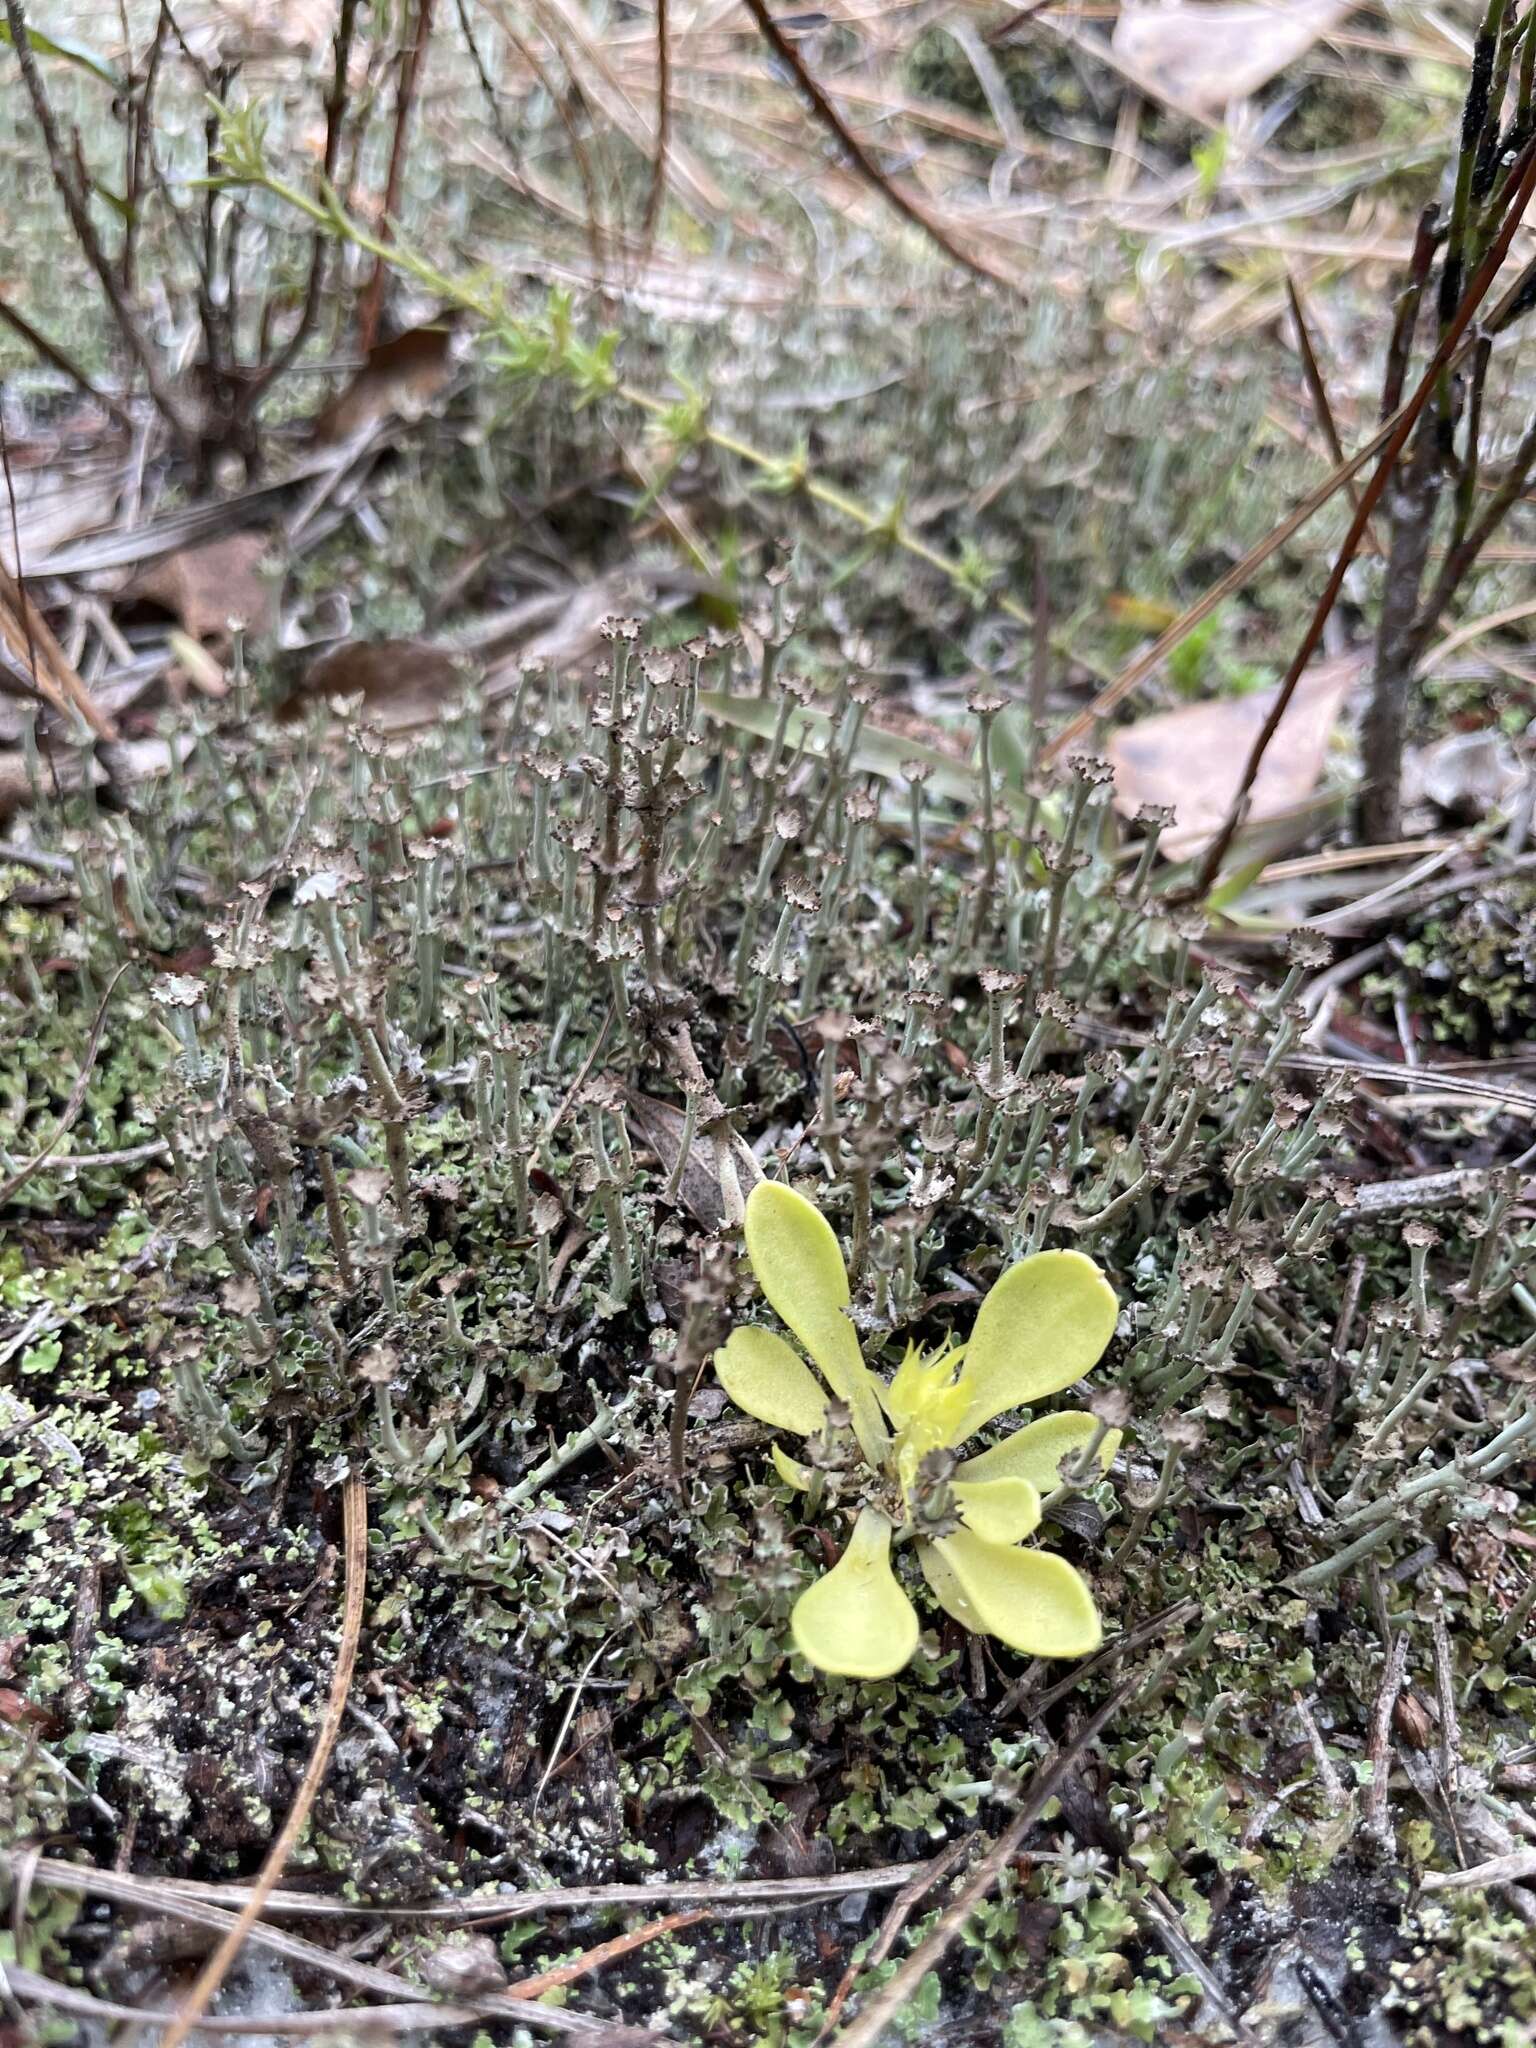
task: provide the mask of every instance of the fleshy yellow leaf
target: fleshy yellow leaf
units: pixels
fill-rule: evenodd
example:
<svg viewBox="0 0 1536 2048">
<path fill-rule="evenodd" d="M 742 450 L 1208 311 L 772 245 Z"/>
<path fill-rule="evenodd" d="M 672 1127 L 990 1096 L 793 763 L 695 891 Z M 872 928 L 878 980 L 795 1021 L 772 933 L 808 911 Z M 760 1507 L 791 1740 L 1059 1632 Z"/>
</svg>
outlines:
<svg viewBox="0 0 1536 2048">
<path fill-rule="evenodd" d="M 890 1561 L 891 1522 L 876 1510 L 863 1508 L 840 1562 L 797 1600 L 791 1616 L 791 1630 L 797 1648 L 815 1668 L 834 1675 L 871 1679 L 892 1675 L 907 1664 L 917 1646 L 919 1626 L 915 1609 L 895 1578 Z"/>
<path fill-rule="evenodd" d="M 1087 1583 L 1075 1569 L 1059 1556 L 1039 1549 L 999 1546 L 964 1529 L 932 1545 L 955 1582 L 960 1595 L 977 1618 L 972 1624 L 1024 1654 L 1043 1657 L 1082 1657 L 1094 1651 L 1103 1639 L 1100 1618 Z"/>
<path fill-rule="evenodd" d="M 1062 1459 L 1076 1456 L 1092 1438 L 1098 1425 L 1090 1414 L 1069 1410 L 1043 1417 L 1014 1432 L 992 1448 L 962 1462 L 956 1467 L 955 1480 L 968 1482 L 1013 1477 L 1028 1480 L 1044 1498 L 1059 1485 Z M 1098 1452 L 1101 1469 L 1108 1470 L 1122 1437 L 1120 1430 L 1107 1431 Z"/>
<path fill-rule="evenodd" d="M 916 1546 L 920 1566 L 931 1590 L 945 1612 L 973 1633 L 986 1633 L 979 1614 L 967 1599 L 958 1579 L 933 1543 L 919 1542 Z"/>
<path fill-rule="evenodd" d="M 957 1480 L 953 1489 L 961 1518 L 970 1530 L 989 1543 L 1004 1545 L 1016 1543 L 1029 1536 L 1040 1523 L 1041 1501 L 1035 1486 L 1022 1478 L 1003 1477 L 969 1481 Z"/>
<path fill-rule="evenodd" d="M 987 1293 L 968 1343 L 960 1382 L 971 1398 L 957 1443 L 1005 1409 L 1041 1400 L 1078 1380 L 1096 1364 L 1113 1334 L 1117 1315 L 1117 1299 L 1094 1261 L 1082 1253 L 1068 1250 L 1036 1253 L 1010 1268 Z"/>
<path fill-rule="evenodd" d="M 854 1430 L 867 1457 L 877 1464 L 888 1442 L 873 1375 L 864 1364 L 857 1335 L 848 1316 L 850 1290 L 842 1255 L 832 1228 L 814 1205 L 781 1183 L 763 1182 L 753 1190 L 746 1203 L 745 1238 L 753 1270 L 764 1297 L 809 1353 L 832 1389 L 850 1408 Z"/>
<path fill-rule="evenodd" d="M 813 1475 L 812 1468 L 789 1457 L 778 1443 L 770 1445 L 770 1457 L 781 1479 L 793 1489 L 804 1492 L 809 1490 Z"/>
<path fill-rule="evenodd" d="M 805 1437 L 816 1433 L 824 1423 L 827 1395 L 806 1364 L 781 1337 L 761 1327 L 741 1326 L 733 1330 L 726 1343 L 714 1354 L 715 1373 L 733 1403 L 754 1418 Z"/>
</svg>

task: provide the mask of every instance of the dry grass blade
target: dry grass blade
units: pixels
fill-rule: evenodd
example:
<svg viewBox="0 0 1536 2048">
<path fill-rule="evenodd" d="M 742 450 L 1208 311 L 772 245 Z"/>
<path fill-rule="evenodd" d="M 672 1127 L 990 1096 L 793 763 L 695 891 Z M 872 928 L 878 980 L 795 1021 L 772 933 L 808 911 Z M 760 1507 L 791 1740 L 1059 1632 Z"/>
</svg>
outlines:
<svg viewBox="0 0 1536 2048">
<path fill-rule="evenodd" d="M 82 718 L 99 740 L 110 741 L 117 737 L 116 727 L 93 700 L 90 692 L 27 593 L 24 582 L 0 564 L 0 651 L 7 653 L 20 679 L 29 679 L 36 690 L 67 722 L 73 712 Z M 18 558 L 21 549 L 13 525 L 13 545 Z"/>
<path fill-rule="evenodd" d="M 678 1907 L 715 1906 L 729 1910 L 788 1911 L 858 1892 L 896 1890 L 908 1884 L 927 1864 L 904 1863 L 845 1873 L 799 1878 L 637 1883 L 513 1890 L 417 1905 L 376 1904 L 279 1889 L 268 1894 L 263 1909 L 268 1917 L 310 1919 L 379 1919 L 482 1927 L 544 1913 L 600 1911 L 670 1903 Z M 37 1881 L 167 1913 L 193 1908 L 212 1917 L 206 1924 L 225 1925 L 228 1910 L 244 1905 L 252 1895 L 252 1886 L 212 1884 L 193 1880 L 143 1878 L 44 1860 L 38 1867 Z M 0 1851 L 0 1870 L 15 1869 L 20 1861 Z"/>
<path fill-rule="evenodd" d="M 979 1862 L 929 1935 L 913 1951 L 837 2039 L 837 2048 L 873 2048 L 907 2007 L 927 1973 L 938 1966 L 1015 1856 L 1077 1758 L 1083 1754 L 1143 1683 L 1140 1675 L 1124 1682 L 1055 1756 L 1038 1770 L 1017 1815 Z"/>
<path fill-rule="evenodd" d="M 1484 1888 L 1536 1879 L 1536 1846 L 1496 1858 L 1463 1870 L 1424 1873 L 1419 1882 L 1425 1891 L 1447 1891 Z"/>
<path fill-rule="evenodd" d="M 372 2031 L 406 2033 L 471 2023 L 478 2017 L 476 2008 L 460 2008 L 429 2003 L 384 2005 L 276 2015 L 204 2016 L 198 2023 L 199 2030 L 227 2036 L 300 2037 L 340 2034 L 350 2040 Z M 136 2027 L 173 2021 L 174 2013 L 118 2004 L 23 1968 L 8 1966 L 4 1975 L 7 1986 L 16 1998 L 97 2022 L 105 2035 L 108 2028 L 122 2023 Z"/>
<path fill-rule="evenodd" d="M 328 1767 L 346 1707 L 361 1632 L 366 1582 L 367 1502 L 362 1477 L 350 1473 L 343 1485 L 345 1597 L 341 1636 L 330 1693 L 306 1771 L 280 1831 L 272 1843 L 246 1903 L 204 1967 L 176 2017 L 162 2037 L 161 2048 L 180 2048 L 212 2001 L 280 1877 L 304 1827 Z"/>
<path fill-rule="evenodd" d="M 819 120 L 831 134 L 857 173 L 891 208 L 917 228 L 946 255 L 972 273 L 1015 290 L 1015 281 L 960 246 L 930 213 L 885 175 L 864 146 L 843 120 L 829 96 L 770 11 L 765 0 L 743 0 L 764 39 L 785 69 L 794 77 Z"/>
<path fill-rule="evenodd" d="M 46 1859 L 35 1864 L 35 1881 L 55 1890 L 118 1901 L 132 1908 L 172 1913 L 187 1923 L 225 1932 L 236 1924 L 230 1913 L 191 1894 L 219 1888 L 187 1885 Z M 378 1996 L 391 2003 L 414 2003 L 420 2000 L 420 1986 L 395 1973 L 257 1921 L 246 1931 L 246 1940 L 304 1971 Z M 647 2048 L 659 2038 L 650 2031 L 564 2011 L 495 1991 L 459 1999 L 478 2014 L 538 2027 L 555 2034 L 603 2044 L 603 2048 Z M 19 1872 L 23 1857 L 0 1850 L 0 1870 Z M 352 1918 L 361 1910 L 341 1901 L 318 1902 Z M 408 1917 L 442 1918 L 430 1909 L 421 1909 Z"/>
<path fill-rule="evenodd" d="M 1395 1637 L 1387 1656 L 1381 1684 L 1373 1707 L 1367 1751 L 1372 1774 L 1366 1793 L 1361 1830 L 1383 1850 L 1391 1844 L 1391 1824 L 1388 1797 L 1391 1762 L 1391 1734 L 1392 1712 L 1404 1682 L 1409 1648 L 1408 1632 L 1404 1629 Z"/>
</svg>

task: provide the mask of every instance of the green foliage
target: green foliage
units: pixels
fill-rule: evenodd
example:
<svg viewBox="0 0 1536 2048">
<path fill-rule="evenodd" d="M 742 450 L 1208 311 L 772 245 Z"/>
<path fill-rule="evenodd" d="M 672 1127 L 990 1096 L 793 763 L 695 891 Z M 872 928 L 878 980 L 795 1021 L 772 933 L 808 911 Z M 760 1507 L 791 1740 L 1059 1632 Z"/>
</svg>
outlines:
<svg viewBox="0 0 1536 2048">
<path fill-rule="evenodd" d="M 1350 1860 L 1379 1654 L 1361 1556 L 1388 1568 L 1431 1543 L 1460 1576 L 1443 1581 L 1469 1765 L 1482 1769 L 1536 1690 L 1516 1614 L 1527 1506 L 1507 1492 L 1532 1426 L 1519 1369 L 1479 1377 L 1480 1413 L 1463 1412 L 1464 1359 L 1521 1358 L 1528 1227 L 1501 1181 L 1425 1241 L 1351 1216 L 1344 1087 L 1287 1064 L 1309 950 L 1240 993 L 1138 873 L 1091 763 L 1041 796 L 989 696 L 924 751 L 889 731 L 812 614 L 780 670 L 793 585 L 757 617 L 767 670 L 724 634 L 657 646 L 618 623 L 600 665 L 526 677 L 504 723 L 470 696 L 405 744 L 321 706 L 298 732 L 212 713 L 183 774 L 125 822 L 79 804 L 36 821 L 42 845 L 80 862 L 63 901 L 8 904 L 3 975 L 7 1149 L 40 1149 L 109 978 L 126 959 L 73 1145 L 136 1156 L 40 1170 L 13 1211 L 0 1298 L 16 1347 L 1 1484 L 9 1514 L 5 1633 L 27 1637 L 15 1683 L 56 1715 L 68 1780 L 29 1780 L 24 1811 L 50 1829 L 135 1802 L 146 1863 L 200 1877 L 247 1868 L 307 1752 L 290 1703 L 323 1698 L 336 1596 L 320 1509 L 346 1459 L 366 1470 L 370 1494 L 369 1713 L 398 1752 L 350 1729 L 304 1853 L 312 1871 L 421 1897 L 501 1879 L 509 1839 L 551 1882 L 753 1867 L 822 1837 L 845 1869 L 916 1855 L 1007 1814 L 1044 1750 L 1027 1711 L 999 1708 L 1027 1667 L 996 1635 L 982 1648 L 923 1594 L 918 1650 L 899 1678 L 810 1679 L 790 1619 L 870 1485 L 833 1417 L 774 1465 L 761 1427 L 698 1386 L 672 1479 L 672 1394 L 753 1311 L 739 1234 L 755 1159 L 775 1154 L 828 1218 L 859 1358 L 885 1361 L 891 1438 L 965 1386 L 952 1346 L 987 1366 L 989 1308 L 1040 1255 L 1085 1252 L 1112 1281 L 1122 1316 L 1095 1379 L 1104 1443 L 1134 1418 L 1116 1470 L 1041 1513 L 1045 1541 L 1089 1581 L 1108 1629 L 1154 1628 L 1118 1667 L 1149 1687 L 1104 1740 L 1103 1817 L 1124 1855 L 1082 1848 L 1053 1814 L 1056 1848 L 978 1919 L 945 2001 L 1144 2038 L 1187 2020 L 1195 1998 L 1149 1933 L 1144 1887 L 1159 1882 L 1197 1941 L 1220 1942 L 1230 1892 L 1277 1904 Z M 847 1958 L 726 1931 L 645 1978 L 644 2010 L 717 2008 L 729 2033 L 802 2047 Z M 1360 1315 L 1327 1408 L 1340 1267 L 1365 1253 Z M 1424 1674 L 1432 1653 L 1418 1591 L 1383 1574 L 1384 1595 Z M 1318 1780 L 1295 1697 L 1315 1716 L 1344 1795 Z M 1073 1378 L 1098 1354 L 1067 1355 L 1059 1314 L 1039 1355 Z M 921 1459 L 903 1483 L 928 1516 L 949 1506 Z M 1038 1373 L 998 1382 L 991 1403 L 1050 1398 Z M 171 860 L 206 877 L 207 903 L 168 886 Z M 813 1306 L 794 1272 L 780 1305 L 802 1322 Z M 1315 1518 L 1285 1475 L 1304 1459 Z M 1129 1044 L 1084 1050 L 1111 1023 Z M 98 886 L 115 861 L 136 888 Z"/>
</svg>

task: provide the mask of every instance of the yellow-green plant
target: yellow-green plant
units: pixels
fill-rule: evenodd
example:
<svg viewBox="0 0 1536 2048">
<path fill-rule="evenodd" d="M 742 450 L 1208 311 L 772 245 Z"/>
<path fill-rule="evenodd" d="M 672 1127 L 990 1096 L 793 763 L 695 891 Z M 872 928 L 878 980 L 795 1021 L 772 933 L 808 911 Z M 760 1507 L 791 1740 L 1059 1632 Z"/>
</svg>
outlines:
<svg viewBox="0 0 1536 2048">
<path fill-rule="evenodd" d="M 1117 1299 L 1094 1261 L 1075 1251 L 1038 1252 L 1009 1268 L 985 1296 L 968 1341 L 925 1354 L 912 1347 L 888 1384 L 867 1367 L 848 1311 L 850 1284 L 835 1234 L 815 1205 L 782 1184 L 762 1183 L 749 1197 L 744 1224 L 748 1253 L 761 1293 L 816 1365 L 821 1380 L 783 1338 L 761 1326 L 738 1326 L 714 1357 L 716 1374 L 735 1405 L 766 1423 L 810 1439 L 826 1431 L 830 1398 L 843 1406 L 867 1467 L 856 1521 L 840 1561 L 798 1599 L 790 1621 L 795 1644 L 812 1665 L 836 1675 L 878 1679 L 902 1669 L 917 1648 L 919 1620 L 891 1565 L 892 1542 L 910 1540 L 939 1605 L 965 1626 L 1032 1656 L 1077 1657 L 1093 1651 L 1101 1639 L 1101 1621 L 1088 1584 L 1064 1559 L 1024 1543 L 1040 1523 L 1042 1495 L 1057 1487 L 1066 1460 L 1111 1462 L 1119 1437 L 1086 1413 L 1069 1411 L 1038 1418 L 980 1454 L 957 1459 L 957 1449 L 1004 1410 L 1038 1402 L 1079 1380 L 1098 1361 L 1116 1325 Z M 772 1457 L 783 1480 L 802 1492 L 817 1485 L 817 1472 L 773 1446 Z"/>
</svg>

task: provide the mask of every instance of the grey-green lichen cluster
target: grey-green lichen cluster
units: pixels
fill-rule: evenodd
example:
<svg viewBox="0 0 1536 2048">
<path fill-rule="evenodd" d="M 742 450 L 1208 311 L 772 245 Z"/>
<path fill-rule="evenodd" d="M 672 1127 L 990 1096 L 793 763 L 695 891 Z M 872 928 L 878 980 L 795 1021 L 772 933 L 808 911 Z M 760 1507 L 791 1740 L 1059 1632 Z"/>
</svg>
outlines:
<svg viewBox="0 0 1536 2048">
<path fill-rule="evenodd" d="M 1305 1993 L 1272 1959 L 1305 1951 L 1344 2012 L 1386 2005 L 1413 2042 L 1453 2024 L 1502 2045 L 1531 2017 L 1522 1892 L 1415 1894 L 1416 1875 L 1496 1852 L 1536 1702 L 1530 1659 L 1531 1235 L 1514 1178 L 1494 1170 L 1434 1219 L 1376 1210 L 1357 1183 L 1377 1176 L 1349 1080 L 1300 1061 L 1300 988 L 1326 956 L 1313 938 L 1240 977 L 1159 881 L 1156 813 L 1127 838 L 1095 762 L 1042 778 L 1010 692 L 975 692 L 960 718 L 898 738 L 881 723 L 877 692 L 779 586 L 741 639 L 709 631 L 668 644 L 617 624 L 601 661 L 527 674 L 493 715 L 467 692 L 428 732 L 390 738 L 352 706 L 318 707 L 303 728 L 201 711 L 187 764 L 118 813 L 87 797 L 37 816 L 5 910 L 0 1143 L 16 1162 L 46 1145 L 104 997 L 107 1017 L 80 1118 L 7 1212 L 3 1488 L 9 1836 L 170 1874 L 231 1878 L 251 1868 L 302 1771 L 336 1645 L 339 1474 L 355 1462 L 370 1491 L 370 1603 L 353 1708 L 294 1872 L 341 1895 L 405 1900 L 513 1883 L 860 1869 L 998 1825 L 1032 1767 L 1113 1680 L 1147 1680 L 920 2003 L 929 2017 L 1003 2031 L 1009 2045 L 1162 2036 L 1201 2004 L 1169 1920 L 1267 2026 Z M 1127 1306 L 1098 1380 L 1105 1426 L 1130 1430 L 1114 1476 L 1061 1490 L 1051 1537 L 1092 1582 L 1114 1655 L 1101 1673 L 1035 1669 L 956 1630 L 917 1587 L 922 1645 L 900 1680 L 826 1684 L 791 1653 L 788 1610 L 828 1557 L 761 1447 L 701 1368 L 749 1293 L 737 1228 L 746 1191 L 766 1171 L 811 1189 L 851 1251 L 855 1321 L 872 1360 L 963 1328 L 1002 1267 L 1042 1245 L 1089 1249 Z M 879 1901 L 776 1921 L 696 1925 L 568 1995 L 598 2010 L 668 2014 L 685 2038 L 807 2044 Z M 28 1955 L 91 1973 L 102 1947 L 35 1888 Z M 1368 1745 L 1386 1649 L 1402 1633 L 1409 1651 L 1384 1807 Z M 501 1959 L 523 1975 L 614 1928 L 521 1923 Z M 1361 1936 L 1359 1967 L 1309 1933 L 1322 1903 Z M 813 1445 L 834 1509 L 848 1445 Z"/>
</svg>

